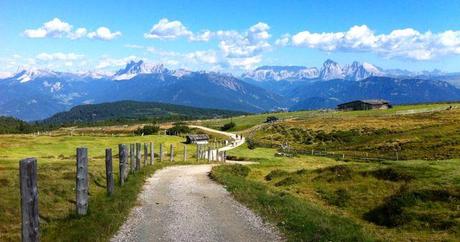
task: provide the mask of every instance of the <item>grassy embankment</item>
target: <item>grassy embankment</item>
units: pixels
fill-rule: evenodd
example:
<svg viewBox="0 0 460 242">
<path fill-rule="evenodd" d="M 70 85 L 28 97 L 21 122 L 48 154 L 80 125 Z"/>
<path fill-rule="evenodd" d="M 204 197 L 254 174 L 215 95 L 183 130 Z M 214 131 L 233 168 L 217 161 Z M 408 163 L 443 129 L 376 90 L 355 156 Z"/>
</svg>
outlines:
<svg viewBox="0 0 460 242">
<path fill-rule="evenodd" d="M 243 167 L 235 166 L 220 166 L 213 169 L 212 176 L 226 187 L 239 200 L 277 225 L 288 237 L 291 241 L 361 241 L 366 240 L 389 241 L 456 241 L 460 234 L 460 159 L 437 161 L 414 160 L 398 162 L 394 161 L 382 163 L 342 162 L 323 157 L 301 156 L 292 158 L 274 157 L 276 150 L 268 148 L 258 148 L 252 150 L 242 147 L 228 152 L 232 155 L 249 160 L 260 161 L 258 165 L 250 165 L 247 170 Z"/>
<path fill-rule="evenodd" d="M 106 241 L 118 228 L 123 222 L 130 210 L 135 204 L 137 195 L 142 187 L 145 178 L 152 174 L 156 170 L 168 165 L 179 164 L 193 164 L 198 162 L 192 157 L 195 153 L 195 145 L 187 145 L 189 160 L 183 163 L 183 138 L 172 136 L 157 135 L 149 136 L 104 136 L 104 132 L 95 135 L 77 136 L 62 135 L 62 130 L 51 134 L 59 136 L 5 135 L 0 136 L 0 186 L 0 241 L 18 241 L 20 237 L 20 212 L 18 166 L 19 160 L 28 157 L 36 157 L 38 161 L 38 174 L 39 206 L 42 241 Z M 128 143 L 154 142 L 156 157 L 155 166 L 147 166 L 138 174 L 130 175 L 126 184 L 122 187 L 118 187 L 118 143 Z M 89 214 L 84 217 L 75 217 L 75 149 L 81 146 L 88 147 L 89 159 L 90 197 Z M 114 157 L 113 164 L 115 183 L 115 192 L 112 197 L 106 197 L 105 186 L 105 165 L 104 160 L 105 148 L 112 148 Z M 164 161 L 160 163 L 158 160 L 159 144 L 164 143 L 166 156 Z M 169 144 L 174 144 L 176 157 L 172 164 L 169 160 Z"/>
<path fill-rule="evenodd" d="M 278 225 L 292 241 L 304 240 L 337 241 L 371 240 L 392 241 L 456 241 L 460 234 L 460 136 L 460 114 L 458 109 L 446 110 L 449 104 L 435 104 L 397 107 L 393 110 L 361 112 L 336 112 L 319 115 L 314 112 L 292 113 L 299 116 L 244 133 L 260 145 L 276 147 L 285 142 L 296 149 L 325 148 L 332 151 L 363 154 L 367 152 L 385 154 L 393 150 L 377 148 L 384 144 L 395 143 L 404 161 L 387 161 L 379 163 L 350 161 L 344 162 L 322 157 L 299 155 L 292 158 L 274 156 L 277 149 L 256 147 L 253 151 L 243 147 L 230 151 L 228 155 L 261 162 L 257 165 L 251 165 L 248 169 L 236 166 L 224 166 L 213 168 L 213 178 L 226 185 L 236 198 Z M 264 120 L 263 116 L 252 119 L 251 125 Z M 336 135 L 336 133 L 353 130 L 350 134 Z M 389 131 L 383 132 L 374 132 L 384 128 Z"/>
</svg>

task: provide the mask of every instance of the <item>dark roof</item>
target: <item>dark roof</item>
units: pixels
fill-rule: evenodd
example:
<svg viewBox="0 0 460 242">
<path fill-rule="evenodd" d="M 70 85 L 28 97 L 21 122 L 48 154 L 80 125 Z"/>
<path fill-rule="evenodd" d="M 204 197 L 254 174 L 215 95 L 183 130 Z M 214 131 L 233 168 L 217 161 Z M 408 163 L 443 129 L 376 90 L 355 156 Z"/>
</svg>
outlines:
<svg viewBox="0 0 460 242">
<path fill-rule="evenodd" d="M 341 105 L 345 105 L 358 102 L 365 103 L 373 105 L 378 105 L 389 104 L 389 102 L 385 100 L 381 99 L 371 99 L 367 100 L 357 100 L 353 101 L 340 104 L 339 103 L 339 107 Z"/>
<path fill-rule="evenodd" d="M 196 141 L 209 140 L 209 136 L 206 134 L 190 134 L 192 135 L 187 135 L 186 138 L 192 141 Z"/>
</svg>

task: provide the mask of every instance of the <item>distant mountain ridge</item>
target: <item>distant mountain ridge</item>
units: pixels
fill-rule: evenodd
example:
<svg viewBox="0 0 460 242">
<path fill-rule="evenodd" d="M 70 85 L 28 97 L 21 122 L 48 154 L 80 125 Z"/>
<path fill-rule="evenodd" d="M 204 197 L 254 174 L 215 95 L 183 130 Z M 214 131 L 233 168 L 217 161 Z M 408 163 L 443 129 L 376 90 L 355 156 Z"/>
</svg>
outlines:
<svg viewBox="0 0 460 242">
<path fill-rule="evenodd" d="M 300 66 L 263 66 L 244 73 L 241 76 L 242 79 L 248 81 L 257 81 L 261 82 L 266 81 L 295 81 L 310 80 L 314 81 L 340 79 L 357 81 L 365 79 L 372 76 L 382 76 L 398 78 L 417 78 L 426 79 L 447 76 L 450 74 L 436 69 L 432 71 L 410 72 L 412 71 L 397 69 L 391 69 L 385 70 L 375 65 L 366 62 L 362 63 L 355 61 L 350 64 L 342 65 L 328 58 L 322 65 L 321 68 Z M 460 73 L 455 73 L 459 76 L 460 76 Z"/>
<path fill-rule="evenodd" d="M 52 70 L 26 69 L 19 71 L 14 75 L 0 80 L 0 115 L 11 116 L 26 120 L 39 120 L 82 104 L 93 104 L 126 100 L 167 103 L 205 108 L 224 109 L 248 112 L 262 112 L 281 109 L 292 109 L 332 107 L 339 102 L 355 99 L 387 99 L 391 102 L 398 103 L 460 100 L 458 93 L 459 89 L 449 83 L 460 86 L 460 73 L 444 73 L 437 70 L 430 72 L 411 72 L 403 70 L 384 70 L 372 64 L 355 62 L 349 65 L 341 65 L 331 60 L 326 60 L 321 68 L 296 66 L 262 66 L 252 71 L 244 73 L 238 78 L 230 74 L 203 71 L 171 70 L 162 65 L 151 64 L 143 61 L 130 61 L 122 68 L 113 74 L 93 71 L 78 73 L 57 72 Z M 410 91 L 418 89 L 418 93 Z"/>
<path fill-rule="evenodd" d="M 248 112 L 261 112 L 287 106 L 286 101 L 280 96 L 242 81 L 232 76 L 211 72 L 195 72 L 184 70 L 169 70 L 161 65 L 150 65 L 139 61 L 127 63 L 126 67 L 110 76 L 96 73 L 71 73 L 34 69 L 20 71 L 14 76 L 0 80 L 0 115 L 11 116 L 26 120 L 36 120 L 46 118 L 58 112 L 65 111 L 76 105 L 117 101 L 121 100 L 152 101 L 208 108 L 229 109 Z"/>
</svg>

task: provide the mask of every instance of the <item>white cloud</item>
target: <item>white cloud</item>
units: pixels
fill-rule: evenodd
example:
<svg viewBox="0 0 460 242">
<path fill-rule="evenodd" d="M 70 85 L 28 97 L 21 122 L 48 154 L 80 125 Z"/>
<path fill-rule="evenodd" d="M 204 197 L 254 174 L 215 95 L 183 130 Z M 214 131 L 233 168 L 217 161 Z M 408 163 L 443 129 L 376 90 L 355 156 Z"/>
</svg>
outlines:
<svg viewBox="0 0 460 242">
<path fill-rule="evenodd" d="M 57 18 L 55 18 L 45 23 L 40 27 L 36 29 L 27 29 L 23 32 L 26 37 L 33 38 L 39 38 L 50 37 L 59 38 L 63 37 L 68 34 L 71 30 L 72 29 L 72 25 L 68 24 L 69 23 L 64 22 Z"/>
<path fill-rule="evenodd" d="M 111 40 L 121 35 L 121 31 L 112 32 L 106 27 L 99 27 L 96 31 L 88 33 L 87 29 L 82 27 L 78 28 L 73 32 L 73 26 L 68 23 L 63 21 L 58 18 L 55 18 L 45 23 L 40 27 L 36 29 L 26 29 L 23 33 L 24 36 L 30 38 L 47 38 L 45 37 L 54 38 L 66 38 L 74 40 L 86 37 L 93 39 L 107 40 Z"/>
<path fill-rule="evenodd" d="M 388 34 L 377 34 L 365 25 L 351 27 L 348 31 L 344 32 L 312 33 L 308 31 L 299 32 L 291 37 L 291 45 L 299 47 L 304 47 L 317 49 L 329 52 L 337 51 L 350 52 L 372 52 L 388 58 L 398 57 L 416 60 L 430 60 L 437 57 L 456 54 L 460 54 L 460 31 L 453 31 L 451 30 L 439 33 L 426 32 L 422 33 L 411 28 L 401 29 L 394 30 Z M 288 44 L 289 40 L 282 38 L 276 41 L 281 44 Z"/>
<path fill-rule="evenodd" d="M 185 56 L 189 59 L 193 61 L 198 63 L 213 64 L 218 64 L 220 60 L 219 59 L 218 55 L 215 51 L 211 50 L 207 51 L 197 51 L 186 54 Z"/>
<path fill-rule="evenodd" d="M 253 57 L 259 55 L 264 51 L 270 50 L 271 46 L 268 40 L 270 38 L 270 34 L 268 33 L 269 27 L 266 23 L 257 23 L 249 28 L 247 32 L 242 34 L 234 31 L 218 31 L 216 35 L 220 37 L 219 47 L 226 57 L 231 58 L 248 58 Z"/>
<path fill-rule="evenodd" d="M 192 36 L 192 32 L 187 29 L 181 22 L 176 20 L 174 21 L 170 21 L 166 18 L 162 18 L 158 23 L 153 26 L 149 32 L 144 34 L 144 37 L 148 39 L 175 39 L 181 37 L 188 37 Z"/>
<path fill-rule="evenodd" d="M 55 53 L 41 53 L 36 56 L 36 60 L 37 59 L 41 61 L 73 61 L 81 59 L 85 56 L 83 55 L 72 53 L 65 53 L 57 52 Z"/>
<path fill-rule="evenodd" d="M 109 28 L 105 27 L 99 27 L 95 32 L 91 32 L 87 34 L 88 38 L 93 39 L 106 40 L 111 40 L 119 36 L 121 36 L 121 32 L 120 31 L 112 32 L 111 31 Z"/>
</svg>

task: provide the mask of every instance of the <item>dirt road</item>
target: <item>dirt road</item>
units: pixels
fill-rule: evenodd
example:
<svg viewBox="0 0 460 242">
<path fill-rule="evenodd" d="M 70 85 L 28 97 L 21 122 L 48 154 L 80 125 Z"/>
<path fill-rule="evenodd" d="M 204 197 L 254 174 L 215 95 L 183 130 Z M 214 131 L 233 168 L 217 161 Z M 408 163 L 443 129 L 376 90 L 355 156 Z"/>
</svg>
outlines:
<svg viewBox="0 0 460 242">
<path fill-rule="evenodd" d="M 208 175 L 213 165 L 195 165 L 193 166 L 179 166 L 166 168 L 157 172 L 147 181 L 139 198 L 140 206 L 133 209 L 128 219 L 112 241 L 281 241 L 278 231 L 268 224 L 264 224 L 262 220 L 252 212 L 233 199 L 227 191 L 220 185 L 209 179 Z"/>
<path fill-rule="evenodd" d="M 281 241 L 280 233 L 272 226 L 263 222 L 257 215 L 233 199 L 229 193 L 220 185 L 211 180 L 208 175 L 213 165 L 178 166 L 165 168 L 155 173 L 145 184 L 142 192 L 139 196 L 139 205 L 132 210 L 130 216 L 111 241 L 208 241 L 212 242 L 223 241 Z M 193 126 L 201 129 L 226 135 L 234 140 L 233 144 L 219 150 L 230 150 L 244 143 L 244 139 L 231 133 L 219 131 L 199 126 Z"/>
</svg>

